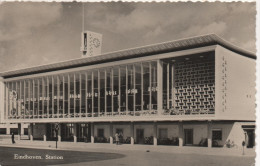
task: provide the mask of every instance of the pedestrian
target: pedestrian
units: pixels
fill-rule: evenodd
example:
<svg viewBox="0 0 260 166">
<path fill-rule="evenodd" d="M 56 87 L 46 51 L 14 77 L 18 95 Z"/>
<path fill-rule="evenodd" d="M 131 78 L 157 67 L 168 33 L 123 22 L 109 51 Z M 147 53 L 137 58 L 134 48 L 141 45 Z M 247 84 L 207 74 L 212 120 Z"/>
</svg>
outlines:
<svg viewBox="0 0 260 166">
<path fill-rule="evenodd" d="M 13 145 L 15 142 L 14 137 L 14 133 L 12 131 L 12 137 L 11 135 L 12 143 Z"/>
<path fill-rule="evenodd" d="M 119 143 L 119 134 L 117 132 L 115 135 L 116 145 L 120 144 Z"/>
</svg>

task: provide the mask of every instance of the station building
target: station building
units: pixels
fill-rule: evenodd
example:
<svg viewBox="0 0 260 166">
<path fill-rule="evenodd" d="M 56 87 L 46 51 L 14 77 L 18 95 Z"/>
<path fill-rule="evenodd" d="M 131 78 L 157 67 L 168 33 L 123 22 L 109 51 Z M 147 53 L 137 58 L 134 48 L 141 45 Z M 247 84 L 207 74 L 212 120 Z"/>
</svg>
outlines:
<svg viewBox="0 0 260 166">
<path fill-rule="evenodd" d="M 2 123 L 17 123 L 19 136 L 23 124 L 29 124 L 29 133 L 31 141 L 36 140 L 48 141 L 55 140 L 57 135 L 58 141 L 86 142 L 95 143 L 109 143 L 113 145 L 115 133 L 120 134 L 120 143 L 133 144 L 141 144 L 187 146 L 224 146 L 228 141 L 237 146 L 242 146 L 242 141 L 246 141 L 248 147 L 254 147 L 255 113 L 255 75 L 256 55 L 250 52 L 233 45 L 214 34 L 206 35 L 135 48 L 97 55 L 89 56 L 67 61 L 0 73 L 0 113 Z M 94 44 L 95 48 L 100 46 L 99 40 L 95 40 Z M 56 136 L 55 128 L 58 123 L 58 131 Z M 82 49 L 84 55 L 90 51 Z"/>
</svg>

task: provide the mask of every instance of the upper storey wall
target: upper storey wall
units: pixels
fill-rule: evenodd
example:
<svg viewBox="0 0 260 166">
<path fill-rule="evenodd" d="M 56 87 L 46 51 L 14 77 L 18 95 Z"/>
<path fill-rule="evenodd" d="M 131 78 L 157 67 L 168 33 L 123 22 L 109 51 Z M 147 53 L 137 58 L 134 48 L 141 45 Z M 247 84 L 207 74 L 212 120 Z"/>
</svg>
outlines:
<svg viewBox="0 0 260 166">
<path fill-rule="evenodd" d="M 243 56 L 226 49 L 218 45 L 216 48 L 215 60 L 216 64 L 215 68 L 216 78 L 216 112 L 217 118 L 225 118 L 231 120 L 255 120 L 255 95 L 256 91 L 255 86 L 255 78 L 256 80 L 255 74 L 256 70 L 255 69 L 256 64 L 254 59 Z"/>
</svg>

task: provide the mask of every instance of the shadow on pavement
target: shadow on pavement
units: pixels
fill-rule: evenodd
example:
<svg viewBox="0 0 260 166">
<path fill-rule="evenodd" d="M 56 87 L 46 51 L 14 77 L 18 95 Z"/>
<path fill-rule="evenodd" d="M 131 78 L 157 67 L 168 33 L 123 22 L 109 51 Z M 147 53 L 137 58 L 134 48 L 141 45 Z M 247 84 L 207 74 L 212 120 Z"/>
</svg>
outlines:
<svg viewBox="0 0 260 166">
<path fill-rule="evenodd" d="M 0 165 L 4 165 L 2 166 L 9 165 L 34 165 L 32 166 L 38 165 L 36 166 L 43 165 L 49 165 L 70 164 L 84 162 L 98 161 L 103 160 L 108 160 L 121 158 L 126 156 L 121 154 L 115 153 L 111 153 L 89 152 L 70 151 L 58 150 L 50 150 L 34 149 L 20 148 L 0 147 Z M 22 159 L 14 159 L 16 158 L 24 158 Z M 33 157 L 34 157 L 39 159 L 33 159 Z M 47 158 L 46 157 L 47 154 Z"/>
</svg>

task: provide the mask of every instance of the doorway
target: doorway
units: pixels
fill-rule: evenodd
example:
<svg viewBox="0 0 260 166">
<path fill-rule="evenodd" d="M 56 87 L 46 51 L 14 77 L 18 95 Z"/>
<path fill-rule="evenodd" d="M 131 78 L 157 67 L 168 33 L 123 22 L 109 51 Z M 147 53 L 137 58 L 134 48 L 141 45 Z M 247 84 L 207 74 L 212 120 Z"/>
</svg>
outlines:
<svg viewBox="0 0 260 166">
<path fill-rule="evenodd" d="M 144 144 L 144 129 L 137 129 L 136 132 L 136 143 L 139 144 Z"/>
<path fill-rule="evenodd" d="M 184 144 L 187 145 L 193 145 L 193 129 L 184 129 Z"/>
<path fill-rule="evenodd" d="M 254 129 L 249 129 L 244 131 L 246 131 L 247 138 L 246 136 L 247 149 L 248 148 L 253 148 L 255 144 L 255 136 Z"/>
<path fill-rule="evenodd" d="M 77 141 L 80 142 L 90 142 L 90 131 L 89 133 L 90 128 L 90 124 L 86 123 L 81 123 L 77 124 Z"/>
</svg>

